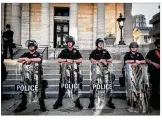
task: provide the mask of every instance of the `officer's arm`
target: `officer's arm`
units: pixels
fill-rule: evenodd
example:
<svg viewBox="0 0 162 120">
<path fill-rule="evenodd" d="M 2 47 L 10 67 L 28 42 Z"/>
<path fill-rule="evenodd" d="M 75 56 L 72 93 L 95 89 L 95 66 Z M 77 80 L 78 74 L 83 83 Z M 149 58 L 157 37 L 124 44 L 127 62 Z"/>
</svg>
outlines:
<svg viewBox="0 0 162 120">
<path fill-rule="evenodd" d="M 21 63 L 27 60 L 24 60 L 28 58 L 20 58 L 16 61 L 18 61 L 18 63 Z"/>
<path fill-rule="evenodd" d="M 145 60 L 141 60 L 140 63 L 141 64 L 145 64 L 147 62 Z"/>
<path fill-rule="evenodd" d="M 112 63 L 112 59 L 108 59 L 106 60 L 108 63 Z"/>
<path fill-rule="evenodd" d="M 80 58 L 78 59 L 73 61 L 77 63 L 82 63 L 83 59 L 82 58 Z"/>
<path fill-rule="evenodd" d="M 145 58 L 146 63 L 154 65 L 155 64 L 159 64 L 152 61 L 151 60 L 146 58 L 146 60 Z"/>
<path fill-rule="evenodd" d="M 133 60 L 126 60 L 125 63 L 127 64 L 131 64 L 136 62 Z"/>
<path fill-rule="evenodd" d="M 38 62 L 36 63 L 41 62 L 41 58 L 31 58 L 31 60 L 30 58 L 31 62 Z"/>
<path fill-rule="evenodd" d="M 90 60 L 91 63 L 99 62 L 99 60 L 96 60 L 92 58 Z"/>
<path fill-rule="evenodd" d="M 58 58 L 58 63 L 66 62 L 67 60 L 66 59 Z"/>
</svg>

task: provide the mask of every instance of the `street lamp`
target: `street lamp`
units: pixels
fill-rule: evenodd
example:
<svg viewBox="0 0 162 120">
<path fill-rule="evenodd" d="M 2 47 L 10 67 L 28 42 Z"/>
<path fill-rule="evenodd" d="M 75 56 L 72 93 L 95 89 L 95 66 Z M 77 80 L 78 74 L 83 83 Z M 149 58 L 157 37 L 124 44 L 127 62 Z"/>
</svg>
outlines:
<svg viewBox="0 0 162 120">
<path fill-rule="evenodd" d="M 121 35 L 119 43 L 119 45 L 126 45 L 124 41 L 123 42 L 122 31 L 123 25 L 126 18 L 123 18 L 121 12 L 120 15 L 118 19 L 117 19 L 119 26 L 119 27 L 121 31 Z"/>
</svg>

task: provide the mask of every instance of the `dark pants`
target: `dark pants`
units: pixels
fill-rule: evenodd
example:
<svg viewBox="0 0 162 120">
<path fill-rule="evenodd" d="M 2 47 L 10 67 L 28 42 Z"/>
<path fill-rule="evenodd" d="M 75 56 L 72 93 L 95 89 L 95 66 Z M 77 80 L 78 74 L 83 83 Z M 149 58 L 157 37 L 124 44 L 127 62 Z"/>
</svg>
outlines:
<svg viewBox="0 0 162 120">
<path fill-rule="evenodd" d="M 9 47 L 10 58 L 13 58 L 13 56 L 12 43 L 10 42 L 4 42 L 4 59 L 7 59 L 7 55 L 8 49 Z"/>
<path fill-rule="evenodd" d="M 159 111 L 160 107 L 160 70 L 156 70 L 150 73 L 150 82 L 152 85 L 151 100 L 151 105 L 154 109 L 158 109 Z"/>
</svg>

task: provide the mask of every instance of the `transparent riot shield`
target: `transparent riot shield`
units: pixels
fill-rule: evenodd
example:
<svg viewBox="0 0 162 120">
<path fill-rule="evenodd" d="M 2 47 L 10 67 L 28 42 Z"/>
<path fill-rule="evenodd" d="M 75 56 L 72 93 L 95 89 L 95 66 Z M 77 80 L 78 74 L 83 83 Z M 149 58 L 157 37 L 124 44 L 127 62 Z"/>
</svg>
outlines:
<svg viewBox="0 0 162 120">
<path fill-rule="evenodd" d="M 112 68 L 112 64 L 110 64 L 106 66 L 105 66 L 101 63 L 92 63 L 91 66 L 91 87 L 90 91 L 95 97 L 95 109 L 98 110 L 102 110 L 104 106 L 105 106 L 107 101 L 112 95 L 112 89 L 113 85 L 112 72 L 108 71 L 110 65 Z M 96 114 L 97 116 L 97 113 Z"/>
<path fill-rule="evenodd" d="M 147 70 L 147 65 L 141 64 L 143 65 L 139 65 L 133 66 L 131 64 L 127 64 L 125 65 L 126 86 L 126 92 L 127 100 L 130 100 L 131 106 L 131 108 L 127 110 L 130 112 L 140 112 L 144 113 L 149 112 L 149 105 L 150 93 L 149 80 Z M 134 109 L 133 105 L 134 103 L 135 101 L 137 104 L 137 109 L 139 110 Z"/>
<path fill-rule="evenodd" d="M 61 63 L 60 65 L 60 69 L 61 79 L 60 77 L 61 88 L 63 88 L 63 86 L 66 90 L 68 94 L 68 96 L 73 102 L 78 98 L 80 97 L 79 91 L 83 88 L 81 87 L 82 83 L 82 75 L 80 70 L 79 69 L 79 65 L 75 63 L 70 64 L 66 63 Z"/>
<path fill-rule="evenodd" d="M 18 65 L 18 70 L 19 68 L 18 72 L 21 72 L 16 74 L 18 80 L 18 75 L 20 75 L 20 83 L 15 85 L 15 90 L 21 93 L 20 94 L 21 96 L 22 92 L 24 94 L 26 94 L 28 103 L 31 104 L 29 103 L 37 102 L 38 100 L 38 95 L 39 91 L 38 93 L 39 88 L 38 90 L 39 74 L 39 68 L 38 70 L 39 64 L 37 63 L 33 63 L 34 62 L 30 63 L 20 63 L 16 64 Z"/>
</svg>

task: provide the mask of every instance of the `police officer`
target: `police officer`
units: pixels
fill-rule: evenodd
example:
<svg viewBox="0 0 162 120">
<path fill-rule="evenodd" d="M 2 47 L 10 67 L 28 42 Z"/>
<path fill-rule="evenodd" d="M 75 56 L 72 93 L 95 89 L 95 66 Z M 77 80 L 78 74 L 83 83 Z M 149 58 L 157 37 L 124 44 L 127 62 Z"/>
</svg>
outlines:
<svg viewBox="0 0 162 120">
<path fill-rule="evenodd" d="M 35 40 L 28 40 L 27 43 L 27 47 L 28 45 L 29 52 L 24 53 L 18 60 L 19 63 L 32 63 L 30 62 L 38 63 L 42 62 L 42 57 L 39 52 L 36 51 L 38 47 L 38 46 Z M 22 100 L 20 104 L 18 106 L 14 111 L 15 112 L 20 112 L 26 109 L 27 101 L 27 96 L 25 92 L 23 92 L 22 95 Z M 44 105 L 44 101 L 40 96 L 39 100 L 40 108 L 42 111 L 46 111 L 45 104 Z"/>
<path fill-rule="evenodd" d="M 157 38 L 155 42 L 154 43 L 156 47 L 156 49 L 149 51 L 147 55 L 146 56 L 146 61 L 148 65 L 148 71 L 150 75 L 150 82 L 152 85 L 151 100 L 151 106 L 155 109 L 160 110 L 160 38 Z"/>
<path fill-rule="evenodd" d="M 11 28 L 9 24 L 7 24 L 6 27 L 6 31 L 2 33 L 4 34 L 2 35 L 3 41 L 3 45 L 4 49 L 3 47 L 4 51 L 4 59 L 7 59 L 7 53 L 9 47 L 10 57 L 12 60 L 13 58 L 13 50 L 12 50 L 13 36 L 14 32 L 9 29 Z"/>
<path fill-rule="evenodd" d="M 66 39 L 67 48 L 63 49 L 59 55 L 58 58 L 58 63 L 65 63 L 69 64 L 76 63 L 78 64 L 82 62 L 82 60 L 83 60 L 81 55 L 79 51 L 80 50 L 78 50 L 73 47 L 75 43 L 74 38 L 72 36 L 68 36 Z M 57 109 L 62 106 L 62 103 L 63 97 L 65 94 L 66 90 L 65 86 L 62 86 L 64 81 L 60 81 L 59 87 L 59 91 L 58 98 L 54 105 L 53 106 L 54 109 Z M 80 102 L 79 97 L 78 95 L 75 101 L 74 100 L 75 104 L 75 108 L 76 107 L 80 109 L 82 109 L 83 108 Z M 70 72 L 66 69 L 67 74 Z M 69 77 L 68 74 L 67 77 Z"/>
<path fill-rule="evenodd" d="M 130 84 L 131 80 L 130 82 L 130 75 L 129 72 L 130 74 L 129 70 L 130 72 L 129 67 L 128 65 L 131 64 L 133 66 L 135 66 L 139 64 L 143 64 L 146 63 L 144 58 L 142 54 L 138 52 L 137 51 L 138 46 L 139 47 L 137 43 L 138 42 L 131 42 L 129 46 L 130 50 L 130 52 L 127 52 L 124 57 L 125 71 L 128 78 L 128 82 L 127 80 L 128 84 L 128 88 L 127 89 L 131 88 L 130 87 L 131 82 Z M 130 93 L 129 92 L 131 91 L 128 91 L 128 96 L 127 101 L 129 106 L 131 103 L 130 102 L 130 98 L 129 97 Z M 135 101 L 133 104 L 134 108 L 136 105 Z"/>
<path fill-rule="evenodd" d="M 112 63 L 112 61 L 111 57 L 109 53 L 106 49 L 103 49 L 103 47 L 104 41 L 100 38 L 99 37 L 96 41 L 96 47 L 97 47 L 96 49 L 91 52 L 93 53 L 91 53 L 89 58 L 91 63 L 102 63 L 104 65 L 108 66 L 108 63 Z M 88 107 L 88 108 L 92 108 L 96 105 L 94 103 L 95 101 L 95 97 L 94 93 L 91 93 L 90 96 L 90 103 Z M 115 109 L 115 107 L 113 103 L 112 102 L 112 96 L 109 96 L 109 100 L 107 102 L 106 106 L 110 106 L 108 107 Z M 107 72 L 108 69 L 101 72 L 104 72 L 104 77 L 105 81 L 108 81 L 108 70 Z M 93 88 L 90 89 L 92 89 L 91 92 L 93 92 Z M 92 79 L 93 77 L 95 75 L 92 75 Z M 94 82 L 93 78 L 92 81 L 93 82 Z"/>
</svg>

